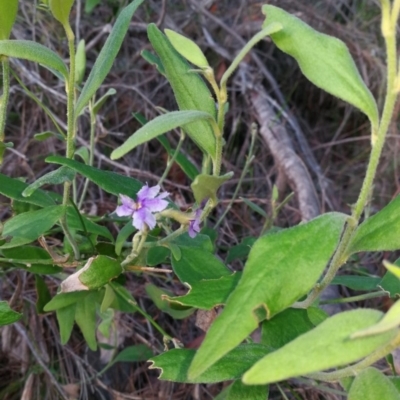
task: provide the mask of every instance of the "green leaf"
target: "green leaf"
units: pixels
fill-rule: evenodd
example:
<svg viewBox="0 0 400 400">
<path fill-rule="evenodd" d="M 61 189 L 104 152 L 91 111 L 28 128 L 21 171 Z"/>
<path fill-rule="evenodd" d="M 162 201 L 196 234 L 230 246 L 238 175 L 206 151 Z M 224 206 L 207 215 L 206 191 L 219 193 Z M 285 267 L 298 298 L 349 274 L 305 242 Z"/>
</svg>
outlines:
<svg viewBox="0 0 400 400">
<path fill-rule="evenodd" d="M 370 367 L 357 374 L 351 386 L 348 397 L 348 400 L 375 400 L 379 399 L 390 400 L 400 400 L 400 394 L 389 378 L 375 368 Z"/>
<path fill-rule="evenodd" d="M 196 353 L 196 350 L 186 349 L 174 349 L 154 357 L 149 360 L 153 364 L 148 368 L 153 369 L 160 369 L 161 373 L 159 379 L 173 382 L 192 383 L 212 383 L 235 379 L 239 379 L 246 370 L 269 352 L 268 348 L 262 345 L 253 343 L 254 344 L 245 344 L 237 347 L 227 354 L 213 366 L 199 376 L 193 379 L 188 379 L 188 369 Z"/>
<path fill-rule="evenodd" d="M 9 39 L 10 34 L 16 18 L 18 10 L 18 0 L 2 0 L 0 3 L 0 40 Z"/>
<path fill-rule="evenodd" d="M 61 343 L 63 346 L 67 343 L 71 335 L 75 319 L 76 307 L 76 301 L 74 303 L 62 308 L 56 309 L 56 315 L 59 327 Z"/>
<path fill-rule="evenodd" d="M 129 291 L 124 287 L 118 283 L 113 281 L 109 284 L 114 291 L 116 298 L 111 307 L 122 311 L 127 312 L 135 313 L 137 310 L 137 304 L 135 300 Z"/>
<path fill-rule="evenodd" d="M 101 0 L 85 0 L 85 13 L 90 14 L 97 5 L 100 4 Z"/>
<path fill-rule="evenodd" d="M 400 279 L 391 272 L 389 271 L 388 270 L 380 282 L 378 286 L 389 293 L 390 297 L 393 298 L 400 297 Z"/>
<path fill-rule="evenodd" d="M 135 0 L 123 9 L 116 20 L 111 32 L 99 54 L 91 71 L 88 78 L 85 83 L 81 93 L 77 101 L 75 108 L 75 114 L 79 115 L 84 108 L 88 103 L 103 82 L 109 72 L 118 53 L 129 27 L 133 15 L 143 0 Z"/>
<path fill-rule="evenodd" d="M 194 283 L 203 279 L 216 279 L 231 274 L 231 271 L 212 253 L 204 250 L 203 246 L 196 246 L 196 240 L 190 239 L 194 242 L 186 244 L 178 244 L 181 254 L 178 260 L 174 254 L 172 254 L 172 266 L 175 273 L 181 281 L 191 285 Z M 206 236 L 211 247 L 212 248 L 211 240 Z M 197 235 L 195 239 L 200 240 L 199 236 L 205 236 L 203 235 Z M 185 236 L 189 237 L 186 233 Z"/>
<path fill-rule="evenodd" d="M 89 151 L 87 147 L 85 147 L 83 146 L 76 150 L 74 155 L 80 157 L 85 164 L 88 165 L 89 165 L 90 157 Z"/>
<path fill-rule="evenodd" d="M 165 29 L 164 31 L 170 42 L 177 52 L 186 59 L 194 65 L 200 68 L 203 68 L 209 66 L 209 64 L 205 56 L 200 48 L 196 43 L 184 36 L 180 34 L 169 29 Z"/>
<path fill-rule="evenodd" d="M 67 167 L 63 166 L 56 170 L 48 173 L 44 175 L 39 178 L 34 182 L 27 187 L 22 193 L 22 197 L 28 197 L 32 195 L 37 189 L 44 185 L 48 184 L 52 184 L 56 185 L 61 184 L 65 182 L 70 182 L 74 179 L 75 175 L 75 171 L 74 171 Z"/>
<path fill-rule="evenodd" d="M 118 256 L 120 255 L 122 250 L 123 246 L 127 240 L 136 230 L 136 228 L 132 225 L 132 221 L 130 220 L 131 221 L 127 222 L 125 226 L 120 230 L 116 239 L 115 246 L 115 251 Z"/>
<path fill-rule="evenodd" d="M 0 326 L 8 325 L 13 323 L 21 319 L 23 315 L 20 313 L 13 311 L 9 306 L 8 302 L 6 301 L 0 301 Z"/>
<path fill-rule="evenodd" d="M 300 336 L 280 349 L 269 354 L 254 365 L 243 377 L 243 382 L 247 384 L 265 384 L 279 381 L 293 377 L 304 375 L 348 364 L 365 357 L 390 341 L 397 335 L 398 331 L 394 330 L 379 335 L 350 340 L 350 336 L 355 332 L 376 323 L 382 316 L 381 312 L 369 309 L 359 309 L 341 313 L 329 318 L 311 331 Z M 274 368 L 268 367 L 274 364 Z"/>
<path fill-rule="evenodd" d="M 190 290 L 187 295 L 176 297 L 166 296 L 168 301 L 182 305 L 206 310 L 210 310 L 215 307 L 226 303 L 227 299 L 238 283 L 241 277 L 241 272 L 236 272 L 231 275 L 223 276 L 217 279 L 210 279 L 197 281 L 192 283 Z"/>
<path fill-rule="evenodd" d="M 127 347 L 120 352 L 112 361 L 112 365 L 118 362 L 134 362 L 147 361 L 153 354 L 151 349 L 145 345 L 139 344 L 140 345 L 135 345 Z"/>
<path fill-rule="evenodd" d="M 217 396 L 214 400 L 242 400 L 246 399 L 257 400 L 264 400 L 268 399 L 269 390 L 268 386 L 264 385 L 248 386 L 243 384 L 240 380 L 236 380 L 227 388 L 221 394 Z"/>
<path fill-rule="evenodd" d="M 35 286 L 37 295 L 36 310 L 38 314 L 40 314 L 44 313 L 43 307 L 51 300 L 51 296 L 48 288 L 43 278 L 38 275 L 35 275 Z"/>
<path fill-rule="evenodd" d="M 376 214 L 369 218 L 360 225 L 356 231 L 350 244 L 348 252 L 350 254 L 363 251 L 372 251 L 395 250 L 400 249 L 400 196 L 398 196 L 380 211 Z"/>
<path fill-rule="evenodd" d="M 105 292 L 102 303 L 101 302 L 100 311 L 101 313 L 105 313 L 111 306 L 115 299 L 116 298 L 115 293 L 111 287 L 109 284 L 105 285 Z"/>
<path fill-rule="evenodd" d="M 101 108 L 109 97 L 114 95 L 118 92 L 113 88 L 109 88 L 106 93 L 97 101 L 96 102 L 93 107 L 93 113 L 97 115 Z"/>
<path fill-rule="evenodd" d="M 68 81 L 68 70 L 61 57 L 51 50 L 44 46 L 33 41 L 23 40 L 0 40 L 0 55 L 4 55 L 9 57 L 29 60 L 41 64 L 51 70 L 55 70 L 63 76 L 66 81 Z"/>
<path fill-rule="evenodd" d="M 60 219 L 64 211 L 64 207 L 60 206 L 51 206 L 40 210 L 25 212 L 27 213 L 20 214 L 6 221 L 3 230 L 3 237 L 9 236 L 13 238 L 8 242 L 0 246 L 1 249 L 3 249 L 20 246 L 31 242 L 35 240 L 40 236 L 53 227 L 56 222 Z"/>
<path fill-rule="evenodd" d="M 256 204 L 253 202 L 245 198 L 241 197 L 240 196 L 241 201 L 242 199 L 244 203 L 249 206 L 250 210 L 251 209 L 260 215 L 264 218 L 269 218 L 268 215 L 265 210 L 264 210 Z"/>
<path fill-rule="evenodd" d="M 161 75 L 166 76 L 165 70 L 163 65 L 159 57 L 156 55 L 147 50 L 143 50 L 141 53 L 141 56 L 150 64 L 155 66 L 157 70 Z"/>
<path fill-rule="evenodd" d="M 49 6 L 52 13 L 55 19 L 59 21 L 63 26 L 69 26 L 69 17 L 74 0 L 49 0 Z"/>
<path fill-rule="evenodd" d="M 182 127 L 187 124 L 199 120 L 206 120 L 210 121 L 214 119 L 210 114 L 200 111 L 191 110 L 189 111 L 175 111 L 160 115 L 147 123 L 126 140 L 124 144 L 115 149 L 111 154 L 110 158 L 114 160 L 120 158 L 136 147 L 153 139 L 169 131 L 178 127 Z"/>
<path fill-rule="evenodd" d="M 69 306 L 78 302 L 82 302 L 87 295 L 91 292 L 87 291 L 74 291 L 76 292 L 64 293 L 60 293 L 51 299 L 51 301 L 44 306 L 43 310 L 47 312 L 58 310 Z"/>
<path fill-rule="evenodd" d="M 233 171 L 226 174 L 219 176 L 215 176 L 204 174 L 199 174 L 195 179 L 191 185 L 192 190 L 196 201 L 199 205 L 205 199 L 210 199 L 215 206 L 218 203 L 217 192 L 221 185 L 233 177 Z"/>
<path fill-rule="evenodd" d="M 173 47 L 166 36 L 159 30 L 155 24 L 148 24 L 148 36 L 151 43 L 160 58 L 165 71 L 165 74 L 172 88 L 180 110 L 196 110 L 205 112 L 216 118 L 216 108 L 213 96 L 206 85 L 203 79 L 196 73 L 191 70 L 191 66 L 179 55 Z M 203 152 L 210 154 L 212 158 L 216 158 L 216 142 L 214 133 L 210 124 L 205 121 L 196 121 L 185 126 L 184 130 Z"/>
<path fill-rule="evenodd" d="M 142 188 L 143 184 L 135 179 L 118 174 L 113 172 L 101 170 L 78 162 L 73 160 L 58 156 L 51 156 L 46 158 L 46 162 L 64 165 L 76 171 L 83 176 L 84 176 L 107 192 L 115 195 L 124 194 L 132 198 L 135 198 L 138 191 Z"/>
<path fill-rule="evenodd" d="M 168 257 L 169 257 L 171 252 L 169 248 L 161 246 L 157 246 L 149 248 L 146 257 L 146 264 L 151 267 L 156 266 L 165 262 Z"/>
<path fill-rule="evenodd" d="M 147 284 L 145 287 L 146 292 L 152 300 L 158 309 L 168 314 L 175 319 L 183 319 L 187 317 L 192 314 L 196 310 L 192 309 L 176 310 L 171 307 L 168 301 L 163 298 L 165 296 L 170 296 L 172 293 L 162 289 L 152 284 Z"/>
<path fill-rule="evenodd" d="M 381 282 L 381 278 L 377 277 L 364 276 L 350 275 L 340 275 L 342 276 L 337 276 L 332 280 L 331 285 L 340 285 L 344 286 L 353 290 L 362 291 L 367 291 L 378 290 L 377 285 Z"/>
<path fill-rule="evenodd" d="M 99 255 L 99 256 L 89 259 L 82 272 L 79 276 L 79 280 L 86 286 L 91 290 L 99 289 L 120 275 L 123 271 L 120 262 L 107 256 Z"/>
<path fill-rule="evenodd" d="M 57 133 L 50 131 L 45 131 L 35 134 L 34 135 L 34 139 L 40 142 L 41 142 L 53 137 L 57 137 L 59 139 L 64 140 L 64 138 L 58 133 Z"/>
<path fill-rule="evenodd" d="M 371 93 L 364 83 L 346 46 L 341 40 L 318 32 L 296 17 L 275 6 L 269 5 L 263 5 L 262 10 L 266 17 L 263 27 L 275 22 L 279 23 L 283 26 L 279 32 L 269 35 L 278 48 L 296 59 L 303 74 L 314 84 L 329 93 L 353 105 L 366 114 L 375 128 L 378 126 L 379 120 L 377 105 Z"/>
<path fill-rule="evenodd" d="M 256 242 L 257 238 L 253 237 L 248 237 L 244 239 L 243 239 L 241 243 L 238 245 L 230 247 L 226 258 L 226 262 L 229 263 L 236 259 L 243 259 L 247 258 L 252 246 Z"/>
<path fill-rule="evenodd" d="M 88 346 L 92 351 L 96 351 L 97 347 L 96 334 L 96 309 L 98 297 L 99 292 L 88 292 L 88 295 L 80 302 L 76 303 L 76 307 L 75 318 L 77 325 L 79 326 Z"/>
<path fill-rule="evenodd" d="M 0 194 L 12 199 L 17 200 L 21 202 L 32 204 L 42 207 L 51 206 L 55 204 L 54 200 L 48 193 L 41 190 L 36 191 L 33 195 L 28 198 L 23 198 L 22 193 L 28 186 L 27 184 L 17 179 L 11 178 L 5 175 L 0 174 Z M 62 200 L 62 198 L 58 195 L 54 194 L 54 195 Z"/>
<path fill-rule="evenodd" d="M 309 319 L 307 310 L 290 308 L 285 310 L 271 319 L 262 323 L 262 330 L 261 343 L 273 349 L 278 349 L 295 339 L 302 334 L 308 332 L 316 326 Z"/>
<path fill-rule="evenodd" d="M 81 39 L 78 44 L 76 51 L 76 55 L 75 76 L 75 83 L 79 86 L 82 82 L 85 74 L 86 66 L 86 57 L 85 44 L 85 40 Z"/>
<path fill-rule="evenodd" d="M 190 370 L 191 378 L 199 375 L 229 351 L 240 343 L 258 326 L 258 319 L 253 312 L 261 306 L 265 308 L 268 319 L 287 308 L 304 295 L 314 286 L 326 266 L 336 247 L 347 216 L 337 213 L 328 213 L 309 222 L 262 237 L 253 245 L 241 279 L 236 288 L 230 296 L 224 309 L 211 326 L 195 358 Z M 240 315 L 241 323 L 237 324 L 237 315 Z M 314 245 L 318 240 L 318 246 Z"/>
<path fill-rule="evenodd" d="M 362 337 L 368 336 L 375 335 L 392 330 L 400 325 L 400 301 L 395 302 L 388 311 L 378 323 L 369 327 L 356 332 L 351 336 L 352 339 Z"/>
</svg>

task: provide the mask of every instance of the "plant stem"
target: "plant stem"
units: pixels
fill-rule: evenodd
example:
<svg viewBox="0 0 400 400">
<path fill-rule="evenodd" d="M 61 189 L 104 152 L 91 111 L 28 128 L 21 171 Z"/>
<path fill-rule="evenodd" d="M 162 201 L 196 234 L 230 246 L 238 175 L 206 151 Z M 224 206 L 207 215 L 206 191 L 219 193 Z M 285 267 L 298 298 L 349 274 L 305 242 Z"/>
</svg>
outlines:
<svg viewBox="0 0 400 400">
<path fill-rule="evenodd" d="M 395 29 L 393 26 L 389 30 L 390 14 L 387 10 L 383 10 L 382 32 L 385 40 L 387 56 L 387 89 L 382 116 L 377 132 L 372 131 L 372 138 L 376 135 L 376 139 L 372 144 L 372 148 L 366 173 L 358 199 L 353 211 L 352 216 L 348 220 L 340 242 L 335 254 L 324 277 L 320 283 L 316 285 L 305 300 L 294 305 L 295 307 L 306 308 L 310 306 L 319 296 L 324 289 L 329 285 L 339 269 L 346 261 L 349 255 L 347 251 L 352 237 L 358 226 L 360 218 L 371 193 L 373 181 L 375 177 L 377 168 L 385 141 L 386 135 L 390 125 L 397 96 L 397 92 L 394 90 L 397 71 L 397 55 Z"/>
<path fill-rule="evenodd" d="M 344 298 L 340 298 L 323 301 L 322 301 L 318 304 L 322 305 L 329 304 L 348 303 L 352 302 L 361 301 L 368 299 L 380 297 L 386 297 L 388 296 L 388 292 L 383 290 L 384 291 L 379 291 L 367 293 L 360 295 Z"/>
<path fill-rule="evenodd" d="M 307 377 L 313 379 L 321 381 L 330 382 L 334 382 L 346 377 L 354 376 L 367 367 L 373 364 L 387 355 L 397 348 L 400 344 L 400 334 L 398 334 L 393 340 L 386 345 L 377 350 L 373 353 L 368 356 L 361 361 L 355 364 L 333 372 L 325 372 L 315 373 L 307 375 Z"/>
<path fill-rule="evenodd" d="M 251 140 L 249 148 L 248 155 L 237 185 L 230 201 L 223 213 L 215 225 L 213 229 L 217 229 L 226 216 L 230 210 L 237 196 L 242 184 L 243 180 L 246 175 L 249 168 L 251 164 L 254 159 L 254 149 L 255 141 L 257 134 L 257 126 L 254 124 L 252 124 L 251 131 Z"/>
<path fill-rule="evenodd" d="M 69 77 L 66 88 L 67 100 L 67 127 L 66 150 L 66 158 L 72 159 L 74 154 L 75 128 L 75 117 L 74 113 L 75 99 L 75 44 L 74 42 L 75 38 L 70 26 L 65 24 L 64 28 L 67 36 L 69 49 L 70 61 Z M 69 230 L 66 219 L 66 213 L 67 207 L 70 197 L 71 182 L 65 182 L 64 185 L 63 200 L 63 204 L 65 207 L 65 212 L 60 222 L 64 232 L 74 252 L 75 259 L 80 259 L 80 254 L 78 246 L 75 240 Z"/>
<path fill-rule="evenodd" d="M 4 142 L 5 138 L 5 128 L 7 113 L 7 108 L 9 99 L 10 85 L 10 70 L 9 59 L 5 57 L 0 58 L 2 60 L 3 86 L 3 93 L 0 99 L 0 142 Z"/>
</svg>

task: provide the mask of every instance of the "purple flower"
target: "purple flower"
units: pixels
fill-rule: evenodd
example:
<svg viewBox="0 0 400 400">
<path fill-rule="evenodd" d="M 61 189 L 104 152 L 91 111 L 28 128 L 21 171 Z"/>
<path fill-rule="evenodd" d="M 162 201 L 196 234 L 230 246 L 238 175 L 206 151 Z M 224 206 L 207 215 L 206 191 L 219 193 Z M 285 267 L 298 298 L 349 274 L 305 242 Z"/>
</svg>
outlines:
<svg viewBox="0 0 400 400">
<path fill-rule="evenodd" d="M 153 214 L 154 213 L 162 211 L 167 207 L 168 203 L 167 200 L 162 200 L 170 194 L 166 192 L 159 194 L 161 186 L 157 185 L 149 188 L 146 183 L 137 194 L 136 201 L 127 196 L 121 194 L 120 197 L 122 204 L 117 207 L 115 211 L 118 216 L 132 216 L 133 220 L 133 226 L 139 230 L 142 231 L 148 227 L 150 230 L 154 228 L 156 224 L 156 220 Z"/>
<path fill-rule="evenodd" d="M 200 220 L 203 209 L 200 207 L 195 211 L 194 215 L 194 219 L 191 219 L 189 223 L 188 233 L 191 238 L 194 238 L 200 231 Z"/>
</svg>

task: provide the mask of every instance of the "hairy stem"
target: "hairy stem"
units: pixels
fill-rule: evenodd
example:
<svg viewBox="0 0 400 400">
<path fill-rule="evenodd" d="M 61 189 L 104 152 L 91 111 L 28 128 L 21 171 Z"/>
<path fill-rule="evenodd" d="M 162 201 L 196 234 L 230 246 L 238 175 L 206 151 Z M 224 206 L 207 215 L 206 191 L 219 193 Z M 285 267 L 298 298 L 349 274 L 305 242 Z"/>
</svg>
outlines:
<svg viewBox="0 0 400 400">
<path fill-rule="evenodd" d="M 0 99 L 0 142 L 4 142 L 5 138 L 5 127 L 7 112 L 7 108 L 9 99 L 10 85 L 10 67 L 8 58 L 4 57 L 2 60 L 3 86 L 3 93 Z"/>
</svg>

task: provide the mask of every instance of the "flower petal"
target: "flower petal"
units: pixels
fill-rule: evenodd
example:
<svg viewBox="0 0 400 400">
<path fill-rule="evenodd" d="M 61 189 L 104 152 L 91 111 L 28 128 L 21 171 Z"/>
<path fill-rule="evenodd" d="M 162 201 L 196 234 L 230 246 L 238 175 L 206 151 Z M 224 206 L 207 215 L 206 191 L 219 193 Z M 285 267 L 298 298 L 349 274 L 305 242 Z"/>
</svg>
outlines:
<svg viewBox="0 0 400 400">
<path fill-rule="evenodd" d="M 147 184 L 141 188 L 137 194 L 137 198 L 139 202 L 141 202 L 146 199 L 153 199 L 158 194 L 160 190 L 160 186 L 158 185 L 151 187 L 150 188 Z"/>
<path fill-rule="evenodd" d="M 158 212 L 162 211 L 168 206 L 168 202 L 166 200 L 162 200 L 158 198 L 153 198 L 155 199 L 144 199 L 141 204 L 143 208 L 147 208 L 149 211 L 154 212 Z"/>
<path fill-rule="evenodd" d="M 189 226 L 188 233 L 191 238 L 194 238 L 200 231 L 200 223 L 199 219 L 195 219 L 190 221 Z"/>
<path fill-rule="evenodd" d="M 116 208 L 115 212 L 118 216 L 122 217 L 123 216 L 131 216 L 135 210 L 135 203 L 132 199 L 127 196 L 123 195 L 120 195 L 121 202 L 122 204 Z"/>
<path fill-rule="evenodd" d="M 154 228 L 156 224 L 156 220 L 152 213 L 147 209 L 147 208 L 143 207 L 142 208 L 134 212 L 133 217 L 133 226 L 137 228 L 138 230 L 142 231 L 146 229 L 147 226 L 150 230 Z"/>
</svg>

